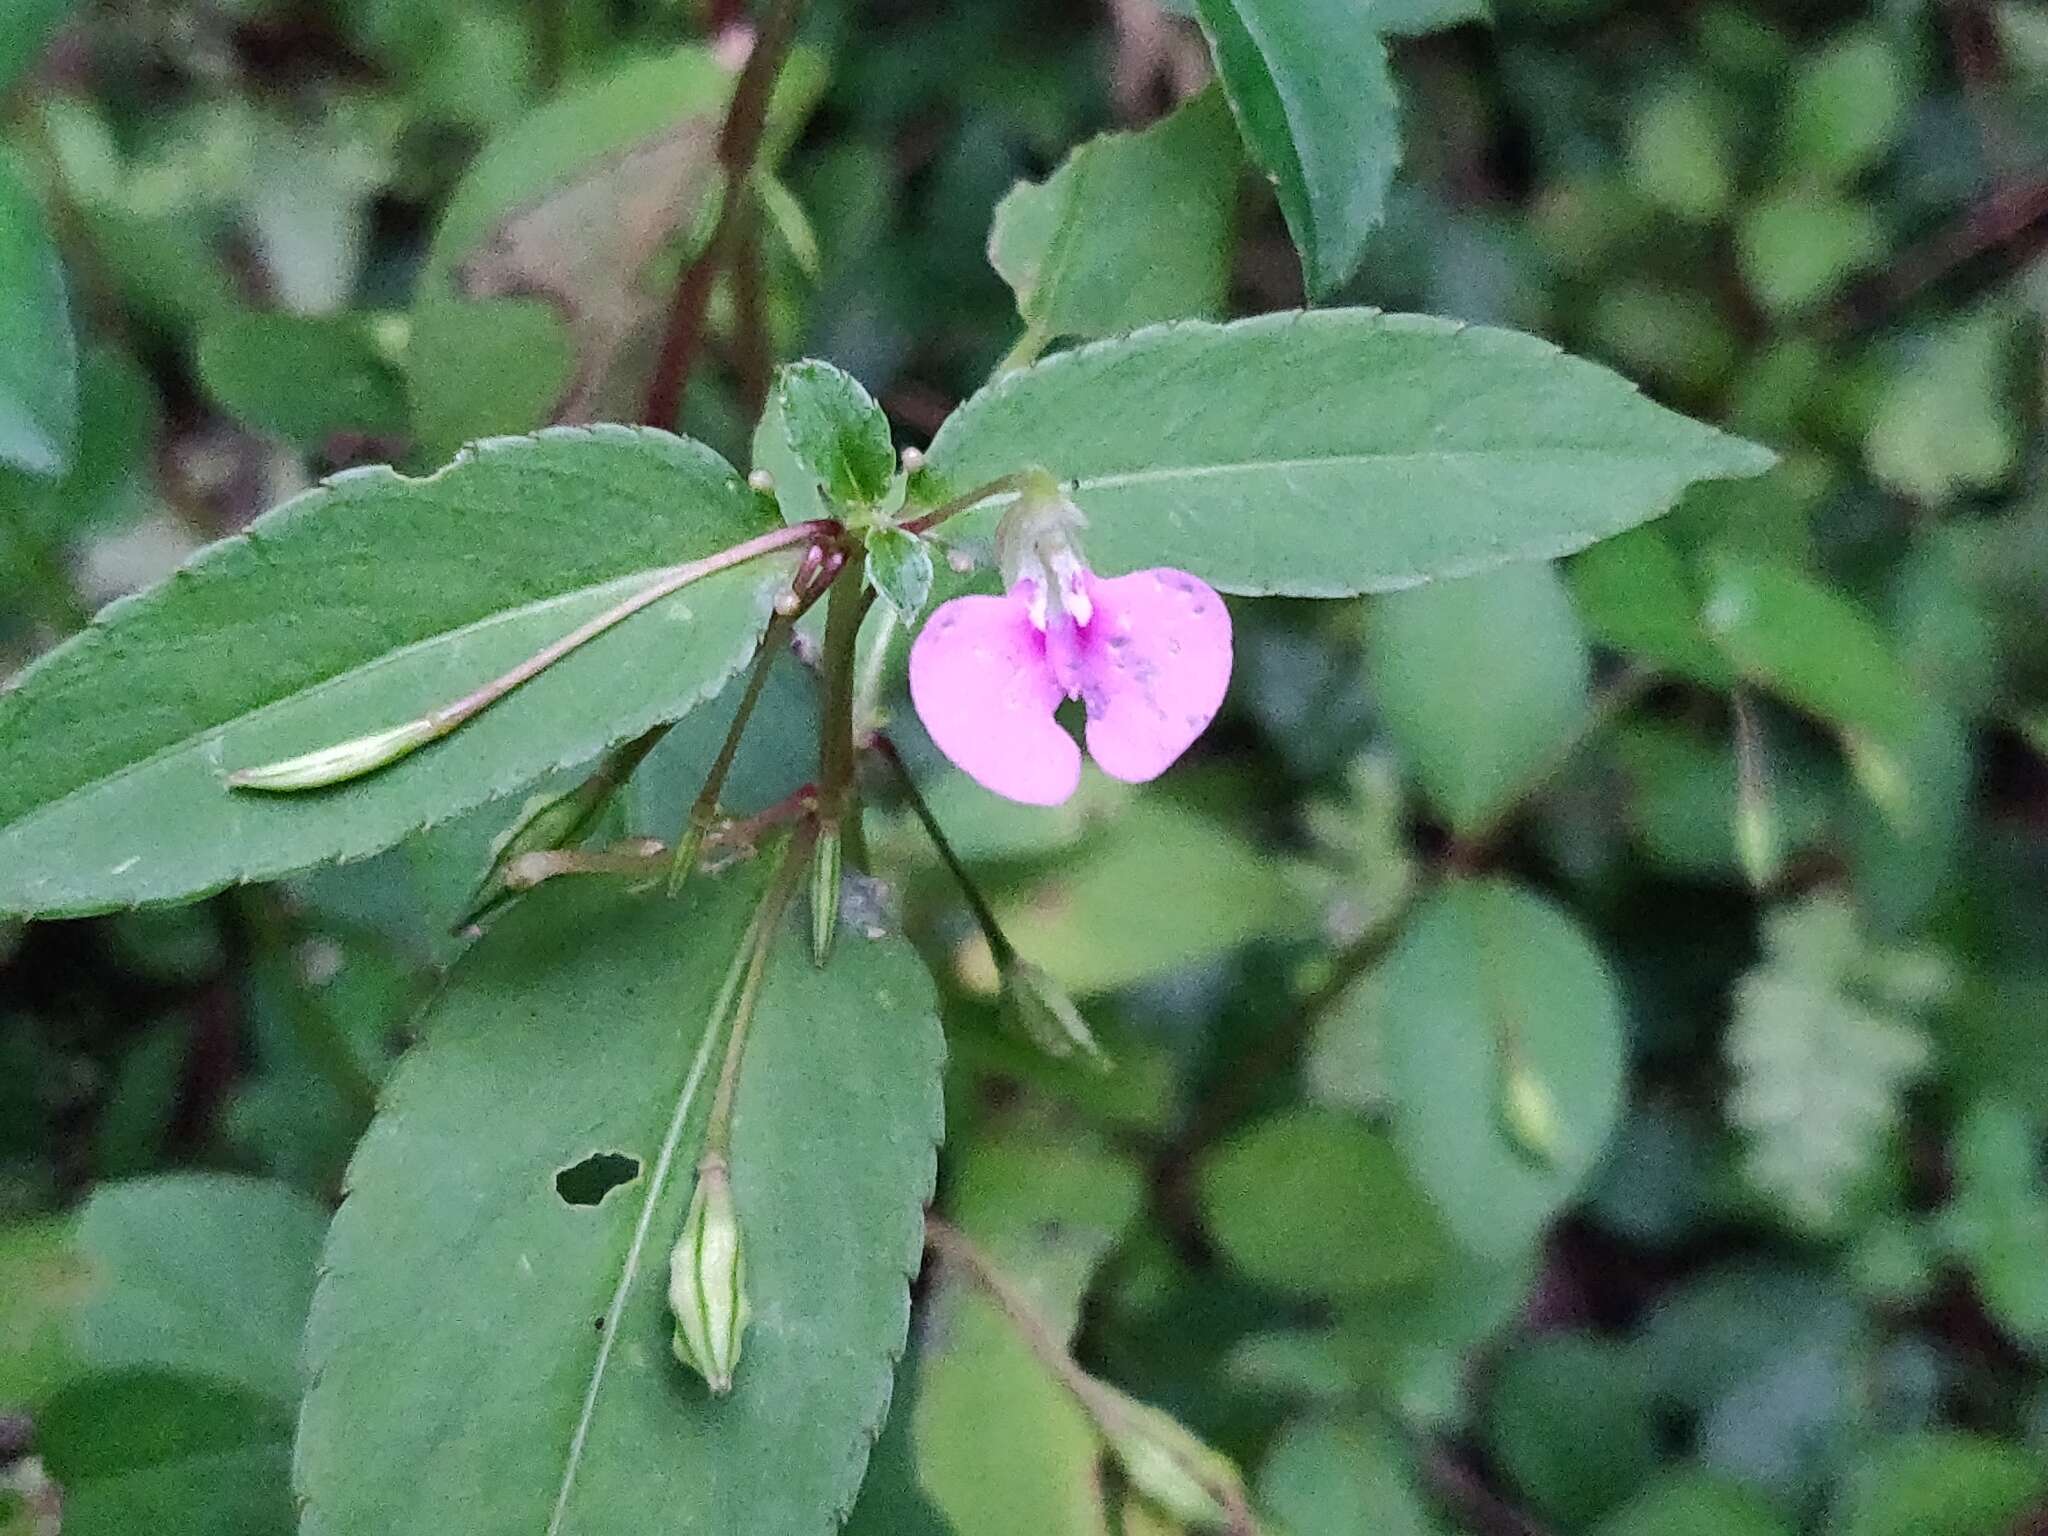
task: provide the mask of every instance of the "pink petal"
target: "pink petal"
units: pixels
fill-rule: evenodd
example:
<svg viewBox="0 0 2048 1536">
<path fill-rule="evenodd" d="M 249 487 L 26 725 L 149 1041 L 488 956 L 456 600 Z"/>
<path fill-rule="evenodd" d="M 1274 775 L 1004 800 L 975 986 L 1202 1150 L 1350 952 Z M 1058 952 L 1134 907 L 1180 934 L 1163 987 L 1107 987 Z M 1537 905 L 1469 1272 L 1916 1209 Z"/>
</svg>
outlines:
<svg viewBox="0 0 2048 1536">
<path fill-rule="evenodd" d="M 1229 614 L 1220 596 L 1199 578 L 1172 568 L 1156 568 L 1109 580 L 1087 579 L 1095 613 L 1084 632 L 1078 667 L 1088 718 L 1086 734 L 1090 754 L 1109 775 L 1131 782 L 1146 782 L 1164 772 L 1208 726 L 1224 698 L 1232 666 L 1232 634 Z"/>
<path fill-rule="evenodd" d="M 1047 806 L 1065 802 L 1079 785 L 1081 758 L 1079 747 L 1053 717 L 1063 695 L 1046 661 L 1043 634 L 1032 625 L 1024 599 L 1014 594 L 1002 597 L 969 596 L 944 603 L 920 631 L 909 656 L 909 682 L 914 705 L 931 738 L 952 762 L 989 790 L 1022 803 Z"/>
</svg>

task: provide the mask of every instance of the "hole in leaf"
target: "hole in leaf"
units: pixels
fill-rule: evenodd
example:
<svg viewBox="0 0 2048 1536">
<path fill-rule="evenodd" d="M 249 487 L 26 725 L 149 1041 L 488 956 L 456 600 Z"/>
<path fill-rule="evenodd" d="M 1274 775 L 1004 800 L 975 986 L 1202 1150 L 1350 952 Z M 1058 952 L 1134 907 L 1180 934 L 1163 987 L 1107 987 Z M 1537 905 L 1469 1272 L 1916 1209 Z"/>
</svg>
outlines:
<svg viewBox="0 0 2048 1536">
<path fill-rule="evenodd" d="M 599 1152 L 559 1171 L 555 1179 L 555 1188 L 560 1198 L 570 1206 L 595 1207 L 615 1189 L 636 1179 L 641 1171 L 640 1160 L 619 1152 Z"/>
</svg>

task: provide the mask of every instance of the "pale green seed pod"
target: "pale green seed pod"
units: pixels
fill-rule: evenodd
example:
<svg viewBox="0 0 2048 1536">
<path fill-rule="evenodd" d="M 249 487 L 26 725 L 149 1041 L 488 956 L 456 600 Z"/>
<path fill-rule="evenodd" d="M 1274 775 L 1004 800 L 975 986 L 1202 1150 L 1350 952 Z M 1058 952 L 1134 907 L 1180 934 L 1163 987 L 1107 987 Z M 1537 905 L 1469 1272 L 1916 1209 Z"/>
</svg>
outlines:
<svg viewBox="0 0 2048 1536">
<path fill-rule="evenodd" d="M 750 1311 L 744 1284 L 744 1255 L 725 1159 L 713 1156 L 699 1164 L 697 1185 L 679 1238 L 671 1254 L 668 1298 L 675 1321 L 672 1346 L 677 1359 L 702 1375 L 713 1394 L 722 1395 L 730 1392 Z"/>
<path fill-rule="evenodd" d="M 424 717 L 394 728 L 356 738 L 294 757 L 229 773 L 226 781 L 231 788 L 286 793 L 321 788 L 347 782 L 393 763 L 443 734 L 432 719 Z"/>
<path fill-rule="evenodd" d="M 810 912 L 811 916 L 811 951 L 814 964 L 822 968 L 829 962 L 838 932 L 842 889 L 843 841 L 839 825 L 828 824 L 820 828 L 811 866 Z"/>
<path fill-rule="evenodd" d="M 1088 1405 L 1134 1492 L 1186 1528 L 1201 1531 L 1247 1533 L 1255 1531 L 1240 1474 L 1232 1462 L 1191 1433 L 1173 1417 L 1098 1381 L 1089 1383 Z"/>
<path fill-rule="evenodd" d="M 1557 1103 L 1547 1083 L 1517 1055 L 1507 1061 L 1501 1088 L 1500 1111 L 1502 1125 L 1516 1148 L 1529 1159 L 1546 1166 L 1556 1164 L 1563 1150 L 1563 1128 Z"/>
<path fill-rule="evenodd" d="M 1771 803 L 1761 787 L 1744 781 L 1739 785 L 1735 824 L 1735 839 L 1740 863 L 1752 890 L 1767 890 L 1777 879 L 1782 863 L 1776 820 Z"/>
<path fill-rule="evenodd" d="M 1065 989 L 1043 968 L 1016 956 L 1002 968 L 1000 1005 L 1004 1018 L 1050 1056 L 1063 1059 L 1078 1054 L 1105 1070 L 1110 1062 L 1079 1009 Z"/>
<path fill-rule="evenodd" d="M 459 928 L 474 923 L 524 888 L 513 876 L 513 866 L 526 855 L 564 848 L 586 835 L 616 786 L 600 776 L 563 793 L 535 795 L 525 802 L 515 820 L 492 842 L 490 867 L 474 893 Z"/>
</svg>

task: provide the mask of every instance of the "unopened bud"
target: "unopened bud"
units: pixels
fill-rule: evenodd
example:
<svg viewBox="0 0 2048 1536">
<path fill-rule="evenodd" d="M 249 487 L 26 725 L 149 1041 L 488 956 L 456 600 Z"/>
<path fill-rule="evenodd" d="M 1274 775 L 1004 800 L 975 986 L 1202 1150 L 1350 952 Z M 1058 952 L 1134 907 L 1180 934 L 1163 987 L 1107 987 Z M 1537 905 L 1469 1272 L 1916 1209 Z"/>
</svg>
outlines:
<svg viewBox="0 0 2048 1536">
<path fill-rule="evenodd" d="M 775 482 L 772 474 L 767 469 L 757 468 L 750 473 L 747 481 L 749 488 L 758 494 L 771 494 L 775 488 Z"/>
<path fill-rule="evenodd" d="M 1892 745 L 1863 732 L 1849 731 L 1843 737 L 1852 774 L 1887 822 L 1897 831 L 1909 833 L 1917 826 L 1919 817 L 1910 777 L 1898 753 Z"/>
<path fill-rule="evenodd" d="M 907 447 L 902 450 L 900 457 L 901 467 L 906 474 L 916 474 L 925 467 L 926 457 L 923 451 L 915 447 Z"/>
<path fill-rule="evenodd" d="M 841 831 L 837 823 L 826 823 L 819 831 L 811 869 L 811 948 L 814 964 L 821 969 L 829 962 L 839 926 L 843 846 Z"/>
<path fill-rule="evenodd" d="M 1255 1532 L 1240 1474 L 1231 1461 L 1196 1437 L 1173 1417 L 1100 1382 L 1093 1382 L 1085 1400 L 1134 1492 L 1185 1527 L 1201 1531 L 1245 1533 Z"/>
<path fill-rule="evenodd" d="M 1767 795 L 1745 783 L 1739 787 L 1735 825 L 1735 837 L 1739 861 L 1752 890 L 1766 890 L 1777 880 L 1781 862 L 1775 815 Z"/>
<path fill-rule="evenodd" d="M 1531 1159 L 1545 1165 L 1556 1164 L 1562 1149 L 1562 1128 L 1556 1102 L 1546 1082 L 1517 1057 L 1507 1063 L 1501 1090 L 1500 1108 L 1502 1124 L 1515 1147 Z"/>
<path fill-rule="evenodd" d="M 699 1165 L 697 1183 L 680 1236 L 671 1255 L 668 1300 L 676 1321 L 671 1345 L 678 1360 L 701 1374 L 714 1395 L 726 1395 L 731 1389 L 749 1311 L 744 1282 L 744 1259 L 726 1159 L 708 1155 Z"/>
<path fill-rule="evenodd" d="M 1002 970 L 1000 1006 L 1005 1018 L 1049 1055 L 1062 1060 L 1078 1053 L 1105 1070 L 1110 1064 L 1083 1015 L 1063 986 L 1044 968 L 1016 956 Z"/>
<path fill-rule="evenodd" d="M 610 785 L 592 779 L 567 792 L 535 795 L 526 801 L 516 819 L 492 842 L 491 864 L 472 897 L 466 916 L 457 924 L 458 930 L 476 922 L 507 898 L 534 883 L 515 874 L 529 856 L 559 850 L 580 839 L 590 828 L 609 796 Z"/>
<path fill-rule="evenodd" d="M 1781 851 L 1771 794 L 1770 767 L 1760 721 L 1744 694 L 1738 690 L 1733 699 L 1734 745 L 1737 776 L 1734 834 L 1738 861 L 1752 889 L 1763 890 L 1773 884 L 1779 875 Z"/>
<path fill-rule="evenodd" d="M 423 717 L 400 726 L 287 759 L 230 773 L 225 780 L 231 788 L 284 793 L 328 787 L 358 778 L 397 761 L 443 733 L 431 718 Z"/>
</svg>

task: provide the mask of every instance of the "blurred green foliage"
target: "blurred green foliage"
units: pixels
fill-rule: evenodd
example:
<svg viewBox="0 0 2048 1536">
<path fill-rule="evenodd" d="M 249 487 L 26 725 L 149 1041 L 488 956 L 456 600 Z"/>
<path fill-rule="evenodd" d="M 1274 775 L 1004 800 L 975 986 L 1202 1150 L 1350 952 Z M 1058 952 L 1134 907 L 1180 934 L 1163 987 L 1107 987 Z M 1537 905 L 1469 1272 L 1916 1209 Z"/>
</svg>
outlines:
<svg viewBox="0 0 2048 1536">
<path fill-rule="evenodd" d="M 1401 170 L 1361 205 L 1225 122 L 1189 11 L 1250 36 L 1266 5 L 820 2 L 773 104 L 755 229 L 761 292 L 721 286 L 678 424 L 745 465 L 762 359 L 748 356 L 752 306 L 775 358 L 826 356 L 871 386 L 903 442 L 921 442 L 1006 354 L 1167 318 L 1270 310 L 1325 296 L 1528 329 L 1640 379 L 1655 397 L 1777 449 L 1770 475 L 1698 489 L 1669 519 L 1571 558 L 1337 605 L 1242 602 L 1233 699 L 1199 758 L 1150 789 L 1091 779 L 1068 806 L 1027 811 L 944 775 L 900 700 L 891 725 L 1019 948 L 1083 999 L 1116 1069 L 1044 1060 L 997 1025 L 995 965 L 930 851 L 886 794 L 869 831 L 943 989 L 951 1056 L 938 1208 L 1016 1276 L 1089 1371 L 1173 1412 L 1244 1466 L 1262 1517 L 1293 1535 L 2019 1536 L 2048 1522 L 2048 627 L 2048 6 L 2036 0 L 1526 0 L 1317 5 L 1392 59 L 1389 80 L 1321 111 L 1402 121 Z M 669 293 L 717 214 L 707 152 L 732 84 L 707 9 L 683 0 L 18 0 L 0 23 L 0 673 L 326 471 L 387 459 L 425 473 L 468 438 L 540 425 L 598 355 L 588 415 L 632 415 Z M 460 941 L 449 934 L 519 796 L 372 859 L 174 909 L 0 931 L 0 1533 L 65 1532 L 291 1530 L 287 1461 L 315 1252 L 378 1088 Z M 1164 1529 L 1118 1482 L 1077 1406 L 957 1274 L 934 1271 L 853 1530 L 990 1536 Z M 805 777 L 811 694 L 778 675 L 737 780 L 770 801 Z M 658 752 L 623 804 L 621 830 L 671 836 L 696 781 Z M 1285 35 L 1251 62 L 1273 103 L 1316 68 L 1315 48 Z"/>
</svg>

